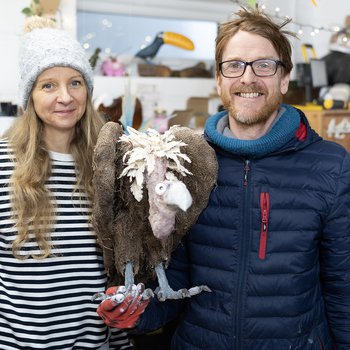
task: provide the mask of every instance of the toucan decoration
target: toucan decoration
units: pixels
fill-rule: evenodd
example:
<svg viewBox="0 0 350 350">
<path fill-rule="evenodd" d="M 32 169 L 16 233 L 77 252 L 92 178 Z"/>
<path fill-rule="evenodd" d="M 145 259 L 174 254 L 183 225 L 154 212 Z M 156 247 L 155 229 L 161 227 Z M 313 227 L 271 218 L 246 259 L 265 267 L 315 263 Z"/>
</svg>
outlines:
<svg viewBox="0 0 350 350">
<path fill-rule="evenodd" d="M 137 52 L 135 56 L 142 58 L 146 60 L 151 60 L 157 53 L 160 48 L 163 44 L 168 44 L 179 47 L 183 49 L 190 50 L 194 50 L 194 43 L 190 39 L 183 35 L 178 33 L 166 31 L 167 32 L 159 32 L 151 44 Z"/>
</svg>

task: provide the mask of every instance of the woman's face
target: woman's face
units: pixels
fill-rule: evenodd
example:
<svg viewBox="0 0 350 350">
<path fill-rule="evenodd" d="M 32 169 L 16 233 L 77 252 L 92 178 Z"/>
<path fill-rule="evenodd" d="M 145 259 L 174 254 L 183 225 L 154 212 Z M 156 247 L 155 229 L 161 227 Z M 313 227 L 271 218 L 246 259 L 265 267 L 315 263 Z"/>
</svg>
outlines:
<svg viewBox="0 0 350 350">
<path fill-rule="evenodd" d="M 50 134 L 65 133 L 74 133 L 75 126 L 85 113 L 88 93 L 84 79 L 81 73 L 74 69 L 67 67 L 53 67 L 42 72 L 38 77 L 32 92 L 32 97 L 35 111 L 44 124 L 45 135 L 50 138 Z"/>
</svg>

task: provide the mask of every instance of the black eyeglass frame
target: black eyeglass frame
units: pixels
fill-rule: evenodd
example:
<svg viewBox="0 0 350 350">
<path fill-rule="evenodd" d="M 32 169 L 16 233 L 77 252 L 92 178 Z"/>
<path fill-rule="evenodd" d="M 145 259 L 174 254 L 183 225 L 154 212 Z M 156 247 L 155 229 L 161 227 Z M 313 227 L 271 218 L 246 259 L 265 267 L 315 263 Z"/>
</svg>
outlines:
<svg viewBox="0 0 350 350">
<path fill-rule="evenodd" d="M 285 65 L 282 61 L 278 60 L 270 59 L 256 59 L 258 60 L 250 61 L 250 62 L 239 60 L 231 60 L 223 61 L 219 63 L 219 68 L 220 72 L 224 77 L 229 78 L 237 78 L 243 76 L 246 70 L 247 66 L 251 66 L 253 72 L 256 76 L 261 77 L 267 77 L 275 75 L 279 66 L 285 67 Z M 222 69 L 222 65 L 228 62 L 240 62 L 244 64 L 244 68 L 242 74 L 235 76 L 228 76 L 224 74 Z M 274 73 L 273 73 L 266 75 L 262 75 L 258 74 L 254 71 L 253 64 L 259 61 L 267 61 L 274 62 L 276 65 Z"/>
</svg>

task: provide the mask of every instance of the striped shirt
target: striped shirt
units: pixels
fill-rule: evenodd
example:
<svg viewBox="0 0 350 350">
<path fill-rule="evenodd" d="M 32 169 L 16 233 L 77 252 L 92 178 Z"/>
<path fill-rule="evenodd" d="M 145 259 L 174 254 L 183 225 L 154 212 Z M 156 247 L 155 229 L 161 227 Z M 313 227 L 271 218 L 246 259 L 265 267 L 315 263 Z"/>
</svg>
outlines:
<svg viewBox="0 0 350 350">
<path fill-rule="evenodd" d="M 131 349 L 126 333 L 116 330 L 108 330 L 96 312 L 97 302 L 92 302 L 91 298 L 94 294 L 105 290 L 106 279 L 101 252 L 97 246 L 95 237 L 89 224 L 91 206 L 84 192 L 75 190 L 76 178 L 73 157 L 70 155 L 51 152 L 52 173 L 46 184 L 55 198 L 57 210 L 57 220 L 51 238 L 53 245 L 52 256 L 41 260 L 30 258 L 21 261 L 12 255 L 12 243 L 16 236 L 9 194 L 9 182 L 14 166 L 10 156 L 6 140 L 0 140 L 0 346 L 1 350 L 26 350 L 30 349 L 61 350 L 73 350 L 98 349 L 108 342 L 111 350 L 123 349 Z M 35 241 L 26 242 L 23 254 L 38 252 Z"/>
</svg>

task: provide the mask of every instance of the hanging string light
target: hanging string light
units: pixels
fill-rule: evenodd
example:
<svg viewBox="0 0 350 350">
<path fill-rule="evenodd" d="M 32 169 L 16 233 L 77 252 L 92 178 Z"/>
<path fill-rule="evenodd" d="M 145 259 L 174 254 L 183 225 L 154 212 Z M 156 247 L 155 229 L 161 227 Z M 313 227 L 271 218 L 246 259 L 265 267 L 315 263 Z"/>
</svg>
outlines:
<svg viewBox="0 0 350 350">
<path fill-rule="evenodd" d="M 309 28 L 311 30 L 310 35 L 313 36 L 318 35 L 321 31 L 325 32 L 336 33 L 340 31 L 342 27 L 338 26 L 333 26 L 330 28 L 326 28 L 322 26 L 320 27 L 316 27 L 312 25 L 298 22 L 293 20 L 291 20 L 290 24 L 294 24 L 295 25 L 299 28 L 297 31 L 298 35 L 303 35 L 305 32 L 305 28 Z M 229 0 L 233 3 L 237 4 L 241 6 L 244 6 L 248 4 L 250 6 L 256 5 L 256 1 L 252 1 L 246 0 L 247 1 L 237 0 Z M 275 18 L 284 19 L 288 19 L 292 17 L 288 16 L 281 16 L 281 11 L 279 7 L 274 8 L 274 13 L 270 16 Z M 261 8 L 265 13 L 268 7 L 264 4 L 262 4 Z M 317 0 L 311 0 L 313 5 L 316 7 L 317 5 Z M 254 3 L 253 5 L 251 4 Z"/>
</svg>

